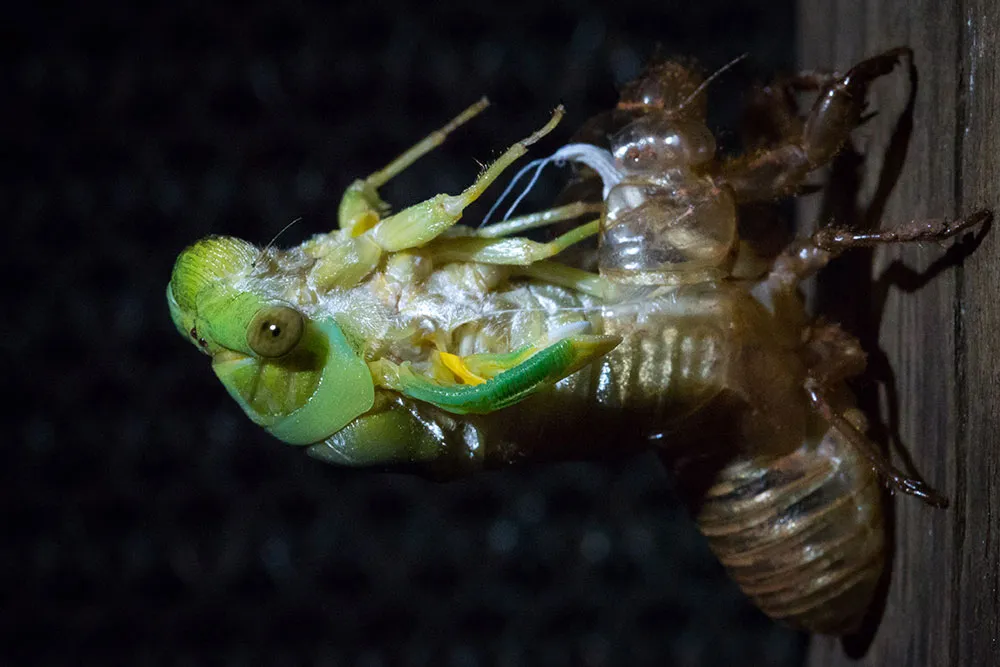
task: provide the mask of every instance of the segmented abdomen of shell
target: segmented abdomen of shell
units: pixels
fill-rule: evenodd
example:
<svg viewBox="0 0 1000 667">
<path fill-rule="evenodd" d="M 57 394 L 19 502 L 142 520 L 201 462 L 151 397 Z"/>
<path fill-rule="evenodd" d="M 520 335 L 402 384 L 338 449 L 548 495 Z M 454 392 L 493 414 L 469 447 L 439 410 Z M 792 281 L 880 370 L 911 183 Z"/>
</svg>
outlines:
<svg viewBox="0 0 1000 667">
<path fill-rule="evenodd" d="M 884 565 L 884 538 L 882 492 L 876 473 L 837 432 L 830 428 L 821 438 L 814 438 L 790 454 L 766 460 L 738 459 L 722 469 L 704 498 L 698 514 L 699 527 L 709 540 L 711 548 L 743 591 L 769 616 L 812 632 L 840 635 L 855 629 L 869 606 Z"/>
</svg>

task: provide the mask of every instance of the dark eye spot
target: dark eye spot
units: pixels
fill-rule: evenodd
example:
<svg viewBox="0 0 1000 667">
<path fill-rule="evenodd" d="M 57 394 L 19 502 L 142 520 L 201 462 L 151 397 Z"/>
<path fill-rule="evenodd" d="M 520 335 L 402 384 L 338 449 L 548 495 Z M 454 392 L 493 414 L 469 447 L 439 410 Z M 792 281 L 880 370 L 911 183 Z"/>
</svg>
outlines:
<svg viewBox="0 0 1000 667">
<path fill-rule="evenodd" d="M 192 339 L 196 339 L 198 338 L 196 328 L 192 327 L 189 333 Z"/>
<path fill-rule="evenodd" d="M 198 341 L 199 346 L 203 347 L 204 348 L 208 346 L 207 340 L 203 338 L 199 338 Z"/>
</svg>

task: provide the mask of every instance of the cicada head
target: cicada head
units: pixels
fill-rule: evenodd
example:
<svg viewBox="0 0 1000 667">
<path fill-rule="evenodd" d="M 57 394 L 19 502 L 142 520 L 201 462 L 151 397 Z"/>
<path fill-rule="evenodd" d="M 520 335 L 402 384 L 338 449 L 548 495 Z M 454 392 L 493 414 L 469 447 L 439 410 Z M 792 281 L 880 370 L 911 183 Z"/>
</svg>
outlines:
<svg viewBox="0 0 1000 667">
<path fill-rule="evenodd" d="M 696 120 L 704 120 L 706 113 L 706 103 L 704 98 L 697 95 L 702 85 L 704 78 L 699 68 L 692 64 L 673 60 L 651 64 L 636 80 L 625 85 L 621 93 L 618 109 L 643 114 L 659 111 L 669 113 L 672 117 Z"/>
<path fill-rule="evenodd" d="M 171 317 L 181 333 L 212 358 L 213 369 L 225 387 L 251 419 L 288 444 L 309 444 L 319 442 L 335 433 L 374 405 L 374 386 L 367 365 L 333 318 L 311 318 L 286 297 L 288 278 L 256 263 L 262 253 L 250 243 L 231 237 L 213 236 L 202 240 L 182 251 L 175 264 L 167 291 Z"/>
</svg>

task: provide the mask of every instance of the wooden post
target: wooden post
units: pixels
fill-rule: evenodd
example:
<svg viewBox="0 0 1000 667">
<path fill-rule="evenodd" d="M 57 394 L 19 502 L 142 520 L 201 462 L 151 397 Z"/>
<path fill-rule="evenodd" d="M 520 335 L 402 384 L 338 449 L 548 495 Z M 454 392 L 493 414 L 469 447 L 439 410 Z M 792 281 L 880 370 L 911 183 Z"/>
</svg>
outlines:
<svg viewBox="0 0 1000 667">
<path fill-rule="evenodd" d="M 924 478 L 952 498 L 949 510 L 935 510 L 910 497 L 893 498 L 895 551 L 881 618 L 867 628 L 874 636 L 848 641 L 817 637 L 812 644 L 809 665 L 975 666 L 1000 665 L 1000 220 L 963 261 L 953 263 L 913 291 L 889 287 L 881 313 L 863 314 L 859 321 L 869 320 L 894 372 L 898 399 L 881 402 L 898 405 L 901 442 Z M 799 0 L 799 65 L 841 69 L 893 46 L 908 45 L 915 50 L 916 93 L 912 103 L 912 128 L 908 131 L 907 101 L 912 87 L 904 66 L 874 87 L 870 108 L 879 115 L 856 132 L 855 143 L 864 157 L 863 174 L 854 191 L 862 208 L 882 198 L 881 226 L 917 218 L 956 217 L 986 206 L 1000 212 L 1000 3 L 983 0 Z M 944 248 L 920 246 L 880 250 L 874 254 L 874 276 L 880 276 L 896 259 L 917 272 L 940 266 Z M 819 287 L 820 294 L 850 289 L 850 282 L 828 282 Z M 880 307 L 877 288 L 867 293 L 873 309 Z M 819 204 L 804 203 L 802 212 L 816 213 Z M 882 194 L 895 179 L 895 186 L 886 199 Z"/>
</svg>

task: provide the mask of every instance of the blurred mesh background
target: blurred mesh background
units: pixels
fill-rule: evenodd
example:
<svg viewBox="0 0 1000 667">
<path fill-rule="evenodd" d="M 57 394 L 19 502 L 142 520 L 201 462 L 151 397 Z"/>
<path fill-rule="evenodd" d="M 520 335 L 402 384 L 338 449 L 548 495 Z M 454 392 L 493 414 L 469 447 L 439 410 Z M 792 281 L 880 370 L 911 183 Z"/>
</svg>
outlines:
<svg viewBox="0 0 1000 667">
<path fill-rule="evenodd" d="M 751 58 L 712 89 L 713 127 L 735 126 L 743 89 L 753 78 L 791 67 L 792 2 L 724 1 L 638 3 L 439 3 L 432 9 L 356 2 L 325 10 L 304 4 L 182 2 L 142 11 L 100 1 L 63 9 L 21 8 L 0 26 L 3 92 L 2 119 L 3 300 L 8 314 L 2 337 L 8 372 L 8 437 L 0 452 L 0 664 L 482 666 L 489 665 L 793 665 L 802 663 L 805 638 L 769 623 L 729 582 L 671 493 L 670 480 L 650 456 L 608 468 L 579 464 L 511 471 L 444 485 L 406 476 L 337 470 L 307 459 L 252 426 L 215 380 L 205 360 L 172 330 L 163 295 L 173 258 L 182 247 L 207 233 L 232 233 L 262 244 L 294 217 L 305 219 L 280 240 L 286 245 L 333 226 L 340 193 L 353 178 L 370 172 L 484 93 L 495 106 L 384 191 L 396 205 L 464 186 L 502 147 L 537 127 L 559 101 L 568 105 L 567 122 L 535 154 L 551 150 L 589 115 L 614 105 L 617 85 L 635 76 L 659 43 L 663 53 L 694 56 L 710 70 L 747 51 Z"/>
</svg>

